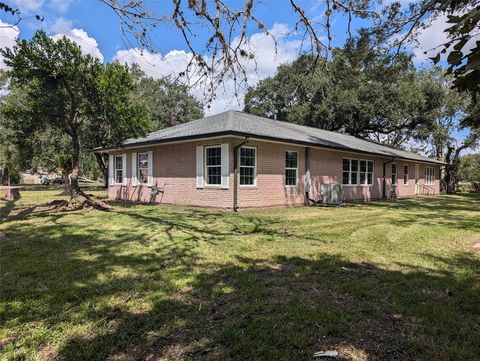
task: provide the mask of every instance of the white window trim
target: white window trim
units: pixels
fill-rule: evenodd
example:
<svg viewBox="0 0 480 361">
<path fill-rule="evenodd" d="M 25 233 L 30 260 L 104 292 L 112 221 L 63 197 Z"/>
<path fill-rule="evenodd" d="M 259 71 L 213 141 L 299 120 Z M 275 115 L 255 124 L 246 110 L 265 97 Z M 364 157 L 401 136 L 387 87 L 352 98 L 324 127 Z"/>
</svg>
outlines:
<svg viewBox="0 0 480 361">
<path fill-rule="evenodd" d="M 373 187 L 374 185 L 375 163 L 373 160 L 366 159 L 350 158 L 344 157 L 346 158 L 342 158 L 341 179 L 341 185 L 347 187 Z M 351 184 L 351 173 L 352 175 L 351 166 L 351 161 L 353 160 L 357 160 L 358 162 L 357 179 L 360 180 L 360 162 L 365 160 L 367 169 L 366 173 L 366 177 L 365 179 L 366 183 L 362 184 L 356 183 L 358 184 Z M 349 184 L 343 184 L 343 160 L 348 160 L 349 162 Z M 368 184 L 368 174 L 371 172 L 368 172 L 368 163 L 371 162 L 372 164 L 372 184 Z"/>
<path fill-rule="evenodd" d="M 394 174 L 393 171 L 391 173 L 391 182 L 392 186 L 398 186 L 398 164 L 396 162 L 392 162 L 394 163 L 391 163 L 391 169 L 392 171 L 393 169 L 393 165 L 395 165 L 396 172 L 395 173 L 395 177 L 396 181 L 394 184 L 393 179 L 394 179 L 393 174 Z"/>
<path fill-rule="evenodd" d="M 123 178 L 124 172 L 125 174 L 125 169 L 123 169 L 125 165 L 123 159 L 123 157 L 124 158 L 122 154 L 118 154 L 113 156 L 114 174 L 113 173 L 114 184 L 117 185 L 123 185 L 124 180 Z M 120 170 L 118 169 L 117 168 L 117 158 L 118 158 L 122 159 L 122 169 L 121 167 L 122 173 L 122 182 L 118 182 L 117 179 L 117 170 Z"/>
<path fill-rule="evenodd" d="M 204 149 L 204 165 L 203 163 L 204 171 L 204 186 L 210 188 L 220 188 L 222 187 L 221 180 L 222 167 L 221 161 L 219 166 L 207 166 L 207 150 L 213 148 L 220 148 L 220 152 L 222 152 L 222 149 L 221 144 L 217 144 L 219 145 L 213 145 L 205 146 Z M 220 167 L 220 183 L 218 184 L 209 184 L 208 181 L 208 167 Z"/>
<path fill-rule="evenodd" d="M 404 164 L 403 169 L 403 182 L 404 186 L 409 186 L 410 178 L 410 168 L 408 164 Z M 405 182 L 405 175 L 407 175 L 407 182 Z M 407 167 L 407 171 L 405 174 L 405 167 Z"/>
<path fill-rule="evenodd" d="M 150 161 L 149 153 L 147 152 L 140 152 L 142 153 L 137 153 L 136 162 L 137 168 L 137 172 L 136 177 L 137 175 L 137 182 L 135 182 L 139 185 L 148 185 L 149 183 L 148 176 L 148 172 Z M 140 155 L 146 155 L 147 157 L 147 180 L 146 182 L 141 182 L 140 179 L 140 160 L 139 162 Z"/>
<path fill-rule="evenodd" d="M 258 151 L 257 147 L 251 146 L 243 146 L 239 149 L 245 148 L 246 149 L 254 149 L 255 151 L 255 158 L 254 175 L 254 183 L 252 184 L 246 184 L 244 185 L 240 184 L 240 178 L 238 183 L 240 187 L 250 188 L 254 188 L 257 187 L 257 155 Z M 238 158 L 239 174 L 239 178 L 241 173 L 240 169 L 242 168 L 240 160 L 241 160 L 241 151 L 239 151 L 238 154 L 239 160 Z M 244 166 L 242 167 L 249 168 L 253 168 L 250 166 Z"/>
<path fill-rule="evenodd" d="M 297 155 L 297 166 L 296 168 L 290 167 L 286 167 L 285 165 L 284 180 L 284 184 L 286 188 L 293 188 L 298 186 L 299 162 L 299 152 L 297 151 L 290 150 L 286 149 L 284 153 L 284 163 L 286 159 L 286 153 L 289 152 L 296 153 Z M 295 185 L 287 185 L 286 182 L 286 170 L 296 170 Z"/>
<path fill-rule="evenodd" d="M 434 167 L 425 167 L 425 185 L 435 185 L 435 171 Z M 431 169 L 431 174 L 427 175 L 427 170 L 430 169 Z"/>
</svg>

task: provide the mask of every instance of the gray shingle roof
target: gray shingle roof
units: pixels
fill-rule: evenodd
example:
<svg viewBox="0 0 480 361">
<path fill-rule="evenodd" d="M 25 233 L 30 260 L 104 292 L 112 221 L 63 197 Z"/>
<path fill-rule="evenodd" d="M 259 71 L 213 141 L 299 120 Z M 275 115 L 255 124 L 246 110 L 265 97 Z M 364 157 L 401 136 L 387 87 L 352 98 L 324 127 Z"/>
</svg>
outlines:
<svg viewBox="0 0 480 361">
<path fill-rule="evenodd" d="M 238 135 L 261 139 L 267 139 L 299 144 L 330 148 L 360 153 L 370 154 L 441 164 L 445 164 L 440 161 L 413 153 L 396 149 L 348 135 L 261 117 L 237 111 L 228 111 L 151 133 L 144 138 L 130 139 L 124 142 L 124 147 L 131 147 L 141 145 L 158 143 L 195 138 L 201 138 L 220 135 Z"/>
</svg>

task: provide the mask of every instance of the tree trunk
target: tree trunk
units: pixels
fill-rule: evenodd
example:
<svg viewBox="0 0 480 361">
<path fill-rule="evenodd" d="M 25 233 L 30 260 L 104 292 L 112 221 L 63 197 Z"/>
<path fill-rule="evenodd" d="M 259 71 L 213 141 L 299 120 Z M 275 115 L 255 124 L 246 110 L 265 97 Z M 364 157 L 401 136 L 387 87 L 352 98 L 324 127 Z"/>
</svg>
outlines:
<svg viewBox="0 0 480 361">
<path fill-rule="evenodd" d="M 104 180 L 104 188 L 108 188 L 108 168 L 107 163 L 108 161 L 106 157 L 107 155 L 104 153 L 95 153 L 96 159 L 103 176 Z"/>
<path fill-rule="evenodd" d="M 78 179 L 80 170 L 80 147 L 77 128 L 75 125 L 71 125 L 70 130 L 71 130 L 72 148 L 72 168 L 68 177 L 69 178 L 70 192 L 71 196 L 74 197 L 77 195 L 82 193 L 80 188 Z"/>
<path fill-rule="evenodd" d="M 448 163 L 446 167 L 445 168 L 445 175 L 444 180 L 446 192 L 447 194 L 451 194 L 454 193 L 454 185 L 453 187 L 454 179 L 454 173 L 452 157 L 454 152 L 454 147 L 450 146 L 448 146 L 447 151 L 445 158 L 446 163 Z"/>
<path fill-rule="evenodd" d="M 62 175 L 63 183 L 64 190 L 59 194 L 57 195 L 70 195 L 72 194 L 69 180 L 69 169 L 65 169 L 65 168 L 61 170 Z"/>
<path fill-rule="evenodd" d="M 445 179 L 444 177 L 446 189 L 447 194 L 452 194 L 456 193 L 457 189 L 457 175 L 459 164 L 460 154 L 462 150 L 469 147 L 465 144 L 455 149 L 453 146 L 449 146 L 446 154 L 445 161 L 449 164 L 446 166 Z"/>
<path fill-rule="evenodd" d="M 78 130 L 74 123 L 71 123 L 70 128 L 70 134 L 72 142 L 72 167 L 68 175 L 68 182 L 70 190 L 71 198 L 65 207 L 68 209 L 77 209 L 87 207 L 103 210 L 108 210 L 112 208 L 109 205 L 102 201 L 93 199 L 90 195 L 85 194 L 80 188 L 79 184 L 80 162 L 80 145 L 78 135 Z"/>
</svg>

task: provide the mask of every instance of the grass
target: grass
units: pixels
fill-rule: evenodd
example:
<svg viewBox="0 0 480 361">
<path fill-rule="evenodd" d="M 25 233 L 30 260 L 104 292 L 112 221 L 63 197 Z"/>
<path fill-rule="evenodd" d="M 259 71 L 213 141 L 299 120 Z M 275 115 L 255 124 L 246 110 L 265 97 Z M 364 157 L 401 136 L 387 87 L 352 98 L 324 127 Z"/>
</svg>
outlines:
<svg viewBox="0 0 480 361">
<path fill-rule="evenodd" d="M 337 349 L 344 360 L 476 360 L 480 354 L 480 249 L 475 247 L 480 241 L 480 197 L 464 195 L 370 203 L 339 208 L 301 208 L 252 210 L 235 213 L 204 209 L 115 203 L 113 212 L 32 213 L 22 207 L 51 201 L 56 191 L 25 191 L 19 203 L 0 202 L 1 287 L 0 300 L 0 354 L 4 360 L 138 360 L 310 360 L 315 351 Z"/>
</svg>

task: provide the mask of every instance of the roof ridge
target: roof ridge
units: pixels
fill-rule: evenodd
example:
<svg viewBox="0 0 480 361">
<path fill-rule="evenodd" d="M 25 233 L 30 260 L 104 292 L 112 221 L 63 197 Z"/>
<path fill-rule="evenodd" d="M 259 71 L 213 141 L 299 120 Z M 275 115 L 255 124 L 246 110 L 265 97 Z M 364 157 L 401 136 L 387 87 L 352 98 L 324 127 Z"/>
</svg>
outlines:
<svg viewBox="0 0 480 361">
<path fill-rule="evenodd" d="M 149 133 L 147 133 L 146 137 L 147 137 L 154 134 L 160 134 L 165 131 L 177 129 L 188 125 L 195 124 L 201 121 L 203 121 L 210 118 L 217 117 L 220 115 L 230 112 L 231 111 L 226 111 L 224 112 L 223 112 L 196 119 L 186 122 L 178 124 L 174 126 L 160 129 L 157 130 Z"/>
<path fill-rule="evenodd" d="M 407 150 L 401 149 L 375 141 L 375 140 L 363 138 L 353 135 L 345 133 L 333 131 L 321 128 L 314 127 L 296 123 L 288 122 L 284 120 L 278 120 L 241 111 L 235 110 L 235 112 L 248 115 L 266 121 L 278 122 L 289 127 L 299 128 L 307 134 L 310 130 L 326 133 L 333 134 L 336 136 L 340 135 L 345 137 L 352 138 L 356 140 L 368 142 L 379 146 L 385 148 L 397 151 L 414 154 L 419 156 L 424 157 L 431 159 L 435 159 L 437 158 L 432 158 Z"/>
<path fill-rule="evenodd" d="M 373 154 L 388 157 L 394 156 L 406 159 L 444 164 L 442 161 L 412 152 L 395 148 L 370 140 L 351 135 L 280 120 L 276 120 L 236 110 L 230 110 L 177 125 L 173 127 L 161 129 L 150 133 L 145 137 L 125 141 L 125 145 L 132 146 L 139 144 L 173 141 L 181 139 L 194 139 L 204 137 L 212 137 L 218 135 L 243 135 L 267 139 L 275 139 L 283 141 L 322 147 L 338 149 L 349 152 L 357 152 Z"/>
</svg>

